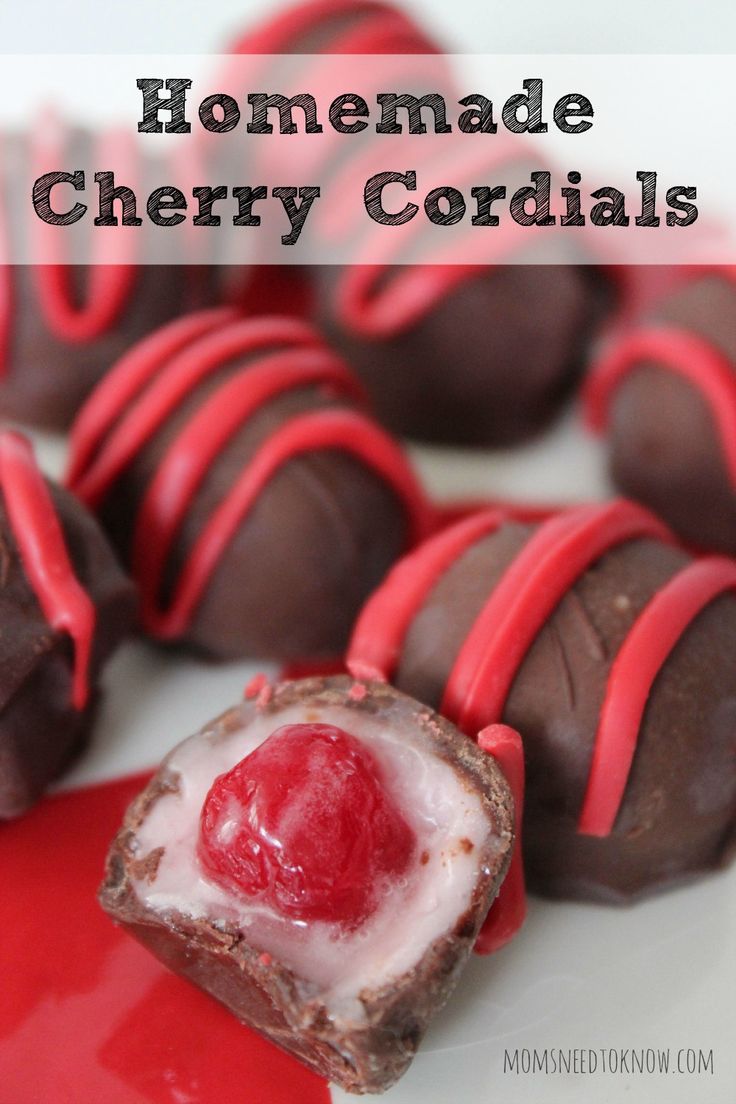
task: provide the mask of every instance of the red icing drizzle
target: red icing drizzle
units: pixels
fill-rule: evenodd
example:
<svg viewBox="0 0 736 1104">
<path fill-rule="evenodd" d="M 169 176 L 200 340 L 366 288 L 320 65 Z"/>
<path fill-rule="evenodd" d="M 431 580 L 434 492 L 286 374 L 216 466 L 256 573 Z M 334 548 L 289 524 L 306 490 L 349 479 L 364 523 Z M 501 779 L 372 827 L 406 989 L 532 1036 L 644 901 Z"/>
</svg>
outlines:
<svg viewBox="0 0 736 1104">
<path fill-rule="evenodd" d="M 612 665 L 600 717 L 587 788 L 578 825 L 580 833 L 603 837 L 612 831 L 626 785 L 635 750 L 638 731 L 650 691 L 659 671 L 679 639 L 698 614 L 719 594 L 736 588 L 736 563 L 724 557 L 714 556 L 695 561 L 683 569 L 655 594 L 637 618 Z"/>
<path fill-rule="evenodd" d="M 589 377 L 584 393 L 588 423 L 596 431 L 601 433 L 607 426 L 612 399 L 618 386 L 633 370 L 644 363 L 650 363 L 681 375 L 698 389 L 707 403 L 715 423 L 725 458 L 730 481 L 736 490 L 736 371 L 727 357 L 708 340 L 686 330 L 668 325 L 656 325 L 632 332 L 602 358 Z"/>
<path fill-rule="evenodd" d="M 518 732 L 504 724 L 493 724 L 483 729 L 478 735 L 478 745 L 496 760 L 510 787 L 514 801 L 514 820 L 515 844 L 510 866 L 499 893 L 479 933 L 474 950 L 480 954 L 491 954 L 498 950 L 513 938 L 524 923 L 527 907 L 521 841 L 524 789 L 524 761 L 522 740 Z"/>
<path fill-rule="evenodd" d="M 353 631 L 346 662 L 350 673 L 357 679 L 389 679 L 393 676 L 405 638 L 413 620 L 441 575 L 476 541 L 493 532 L 503 523 L 504 517 L 496 510 L 474 515 L 429 539 L 394 566 L 383 583 L 364 607 Z"/>
<path fill-rule="evenodd" d="M 40 305 L 47 326 L 59 339 L 72 343 L 82 343 L 93 340 L 110 329 L 120 317 L 130 298 L 136 278 L 137 230 L 133 228 L 113 228 L 116 244 L 125 246 L 126 261 L 112 264 L 105 262 L 106 251 L 112 239 L 105 236 L 111 231 L 97 230 L 94 236 L 95 254 L 87 267 L 89 286 L 84 304 L 76 304 L 70 277 L 72 273 L 61 257 L 63 232 L 39 220 L 35 230 L 43 239 L 44 255 L 57 257 L 56 262 L 32 266 Z M 96 164 L 107 165 L 113 155 L 117 166 L 125 170 L 126 179 L 134 189 L 138 168 L 135 139 L 126 131 L 115 131 L 101 136 L 97 144 Z M 56 129 L 53 134 L 46 132 L 35 152 L 35 178 L 64 162 L 60 131 Z"/>
<path fill-rule="evenodd" d="M 6 431 L 0 434 L 0 481 L 9 523 L 19 552 L 24 571 L 46 619 L 55 631 L 67 633 L 74 645 L 74 664 L 72 690 L 72 704 L 80 711 L 86 705 L 89 695 L 89 666 L 96 619 L 94 604 L 74 573 L 60 525 L 49 490 L 36 464 L 30 444 L 17 433 Z"/>
<path fill-rule="evenodd" d="M 67 482 L 86 498 L 91 498 L 91 492 L 79 483 L 84 475 L 85 483 L 92 481 L 88 470 L 107 433 L 114 427 L 124 406 L 135 399 L 139 392 L 158 375 L 165 364 L 197 338 L 216 329 L 236 317 L 235 310 L 221 308 L 196 313 L 175 321 L 161 328 L 137 344 L 117 362 L 116 366 L 106 374 L 84 405 L 71 429 L 70 452 Z"/>
<path fill-rule="evenodd" d="M 488 724 L 500 722 L 507 697 L 520 666 L 538 633 L 573 583 L 606 552 L 620 544 L 641 537 L 670 541 L 674 539 L 666 528 L 644 509 L 627 501 L 616 501 L 602 506 L 594 505 L 563 513 L 540 526 L 508 567 L 476 619 L 451 670 L 440 708 L 466 732 L 473 733 Z"/>
<path fill-rule="evenodd" d="M 163 423 L 201 380 L 235 358 L 262 354 L 235 372 L 204 401 L 174 440 L 143 497 L 136 520 L 132 552 L 132 567 L 141 589 L 142 622 L 151 633 L 169 639 L 184 632 L 227 545 L 271 478 L 292 458 L 312 451 L 336 449 L 356 457 L 390 486 L 405 505 L 412 543 L 426 534 L 432 518 L 420 487 L 398 445 L 369 419 L 354 410 L 324 409 L 290 418 L 262 443 L 211 515 L 180 571 L 168 609 L 159 608 L 158 599 L 167 557 L 193 499 L 210 468 L 237 431 L 266 403 L 289 390 L 317 385 L 360 402 L 364 392 L 309 326 L 295 319 L 269 318 L 223 322 L 214 311 L 190 318 L 192 334 L 182 322 L 167 327 L 122 358 L 84 408 L 73 434 L 69 484 L 88 505 L 98 506 L 117 479 Z"/>
<path fill-rule="evenodd" d="M 119 475 L 177 406 L 206 376 L 219 370 L 232 357 L 245 356 L 283 344 L 289 347 L 320 344 L 316 334 L 307 324 L 293 319 L 270 318 L 230 321 L 238 316 L 226 307 L 219 311 L 205 311 L 167 325 L 135 346 L 114 366 L 83 408 L 72 432 L 70 464 L 66 480 L 77 495 L 91 507 L 99 505 Z"/>
</svg>

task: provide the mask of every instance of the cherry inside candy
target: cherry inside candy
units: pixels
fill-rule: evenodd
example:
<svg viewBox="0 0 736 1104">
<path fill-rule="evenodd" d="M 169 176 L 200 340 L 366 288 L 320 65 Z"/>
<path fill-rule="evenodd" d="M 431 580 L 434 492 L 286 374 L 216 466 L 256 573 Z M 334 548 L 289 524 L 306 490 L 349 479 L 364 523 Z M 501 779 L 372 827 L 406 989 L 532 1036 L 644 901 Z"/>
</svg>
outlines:
<svg viewBox="0 0 736 1104">
<path fill-rule="evenodd" d="M 333 922 L 352 931 L 374 912 L 384 894 L 407 872 L 416 849 L 416 837 L 384 785 L 380 765 L 366 745 L 342 729 L 329 724 L 296 724 L 280 727 L 234 768 L 216 779 L 205 800 L 200 820 L 199 859 L 209 877 L 239 896 L 262 901 L 292 920 Z"/>
</svg>

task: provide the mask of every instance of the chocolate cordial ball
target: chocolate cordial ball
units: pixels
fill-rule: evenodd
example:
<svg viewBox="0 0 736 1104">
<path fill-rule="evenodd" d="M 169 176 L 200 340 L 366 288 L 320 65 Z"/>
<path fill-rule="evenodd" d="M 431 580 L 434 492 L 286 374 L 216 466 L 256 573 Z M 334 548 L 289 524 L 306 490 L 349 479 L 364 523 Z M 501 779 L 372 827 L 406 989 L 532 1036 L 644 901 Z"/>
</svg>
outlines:
<svg viewBox="0 0 736 1104">
<path fill-rule="evenodd" d="M 522 844 L 529 887 L 547 895 L 624 903 L 726 863 L 733 854 L 736 824 L 736 615 L 736 565 L 724 557 L 692 559 L 653 516 L 632 503 L 621 501 L 564 512 L 537 527 L 508 522 L 496 513 L 477 514 L 435 537 L 398 565 L 368 603 L 357 625 L 349 652 L 349 667 L 355 674 L 391 677 L 399 688 L 438 708 L 472 738 L 485 726 L 501 720 L 518 729 L 524 742 L 526 782 Z"/>
<path fill-rule="evenodd" d="M 289 318 L 242 319 L 224 309 L 188 316 L 151 336 L 121 359 L 91 397 L 73 428 L 69 485 L 97 515 L 140 588 L 143 628 L 159 639 L 188 642 L 215 657 L 255 656 L 284 659 L 305 659 L 340 654 L 361 603 L 396 558 L 426 532 L 433 519 L 420 488 L 399 447 L 364 412 L 361 387 L 308 324 Z"/>
<path fill-rule="evenodd" d="M 598 276 L 590 266 L 524 264 L 491 266 L 483 273 L 468 274 L 458 282 L 453 266 L 428 267 L 419 310 L 415 292 L 422 275 L 411 266 L 387 269 L 380 287 L 350 290 L 361 278 L 361 268 L 321 268 L 323 285 L 318 316 L 331 341 L 350 361 L 366 385 L 381 420 L 395 432 L 422 440 L 458 445 L 507 445 L 519 442 L 543 428 L 558 411 L 579 378 L 604 299 Z M 377 298 L 390 305 L 385 313 Z"/>
<path fill-rule="evenodd" d="M 733 269 L 696 270 L 661 302 L 647 323 L 642 323 L 607 350 L 591 376 L 587 391 L 588 419 L 597 430 L 607 429 L 612 477 L 621 490 L 659 513 L 689 545 L 736 554 L 736 281 Z"/>
<path fill-rule="evenodd" d="M 183 264 L 182 239 L 175 234 L 153 239 L 146 224 L 145 210 L 137 210 L 145 225 L 128 231 L 127 264 L 104 264 L 105 235 L 120 232 L 92 227 L 93 210 L 85 215 L 85 242 L 72 237 L 78 228 L 57 230 L 38 220 L 33 233 L 56 235 L 56 249 L 60 233 L 69 249 L 56 264 L 19 265 L 5 262 L 0 272 L 0 417 L 59 430 L 68 426 L 86 397 L 113 361 L 134 342 L 183 311 L 212 303 L 214 270 L 202 265 Z M 40 164 L 31 137 L 3 136 L 3 186 L 0 217 L 3 247 L 9 251 L 8 261 L 19 254 L 18 235 L 29 231 L 28 199 L 24 186 L 29 179 L 61 166 L 93 166 L 109 147 L 109 136 L 98 137 L 75 129 L 58 136 L 58 147 Z M 135 145 L 135 139 L 119 139 L 127 144 L 117 163 L 126 166 L 126 173 L 116 172 L 115 183 L 136 189 L 139 209 L 150 191 L 170 177 L 170 170 L 149 161 Z M 121 204 L 115 203 L 114 214 L 121 219 Z M 105 159 L 100 167 L 110 169 L 112 164 Z"/>
<path fill-rule="evenodd" d="M 246 701 L 176 747 L 129 810 L 110 851 L 100 898 L 104 910 L 168 966 L 212 994 L 243 1021 L 319 1073 L 352 1092 L 381 1092 L 408 1068 L 428 1024 L 453 989 L 509 865 L 513 840 L 511 793 L 494 759 L 468 741 L 450 723 L 383 683 L 358 683 L 341 676 L 246 689 Z"/>
<path fill-rule="evenodd" d="M 132 626 L 135 596 L 97 524 L 69 493 L 45 481 L 36 466 L 30 445 L 15 432 L 0 432 L 0 729 L 0 821 L 23 813 L 86 745 L 90 732 L 97 696 L 97 679 L 105 662 Z"/>
</svg>

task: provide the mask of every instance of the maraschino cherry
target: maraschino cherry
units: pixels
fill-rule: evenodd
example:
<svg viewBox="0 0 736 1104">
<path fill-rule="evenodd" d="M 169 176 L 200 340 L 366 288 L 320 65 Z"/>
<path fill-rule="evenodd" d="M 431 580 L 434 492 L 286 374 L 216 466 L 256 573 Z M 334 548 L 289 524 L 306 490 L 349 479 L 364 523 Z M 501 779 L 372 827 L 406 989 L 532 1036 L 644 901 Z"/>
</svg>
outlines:
<svg viewBox="0 0 736 1104">
<path fill-rule="evenodd" d="M 217 778 L 205 799 L 200 820 L 199 859 L 209 877 L 238 896 L 263 903 L 290 919 L 303 922 L 324 921 L 353 931 L 377 909 L 382 896 L 406 874 L 416 851 L 416 836 L 385 787 L 379 762 L 365 744 L 339 727 L 327 724 L 291 724 L 278 729 L 230 771 Z"/>
</svg>

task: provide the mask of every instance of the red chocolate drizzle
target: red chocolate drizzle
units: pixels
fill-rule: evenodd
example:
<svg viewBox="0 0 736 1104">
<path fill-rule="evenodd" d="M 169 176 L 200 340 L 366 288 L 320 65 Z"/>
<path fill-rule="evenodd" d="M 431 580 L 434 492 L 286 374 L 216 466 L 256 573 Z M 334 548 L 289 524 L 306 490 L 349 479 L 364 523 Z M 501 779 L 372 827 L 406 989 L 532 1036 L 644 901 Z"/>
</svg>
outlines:
<svg viewBox="0 0 736 1104">
<path fill-rule="evenodd" d="M 605 837 L 612 831 L 633 760 L 639 728 L 649 694 L 659 671 L 679 639 L 698 614 L 718 595 L 736 587 L 736 563 L 724 557 L 714 557 L 697 560 L 680 571 L 653 597 L 637 618 L 612 665 L 600 717 L 589 777 L 578 826 L 580 833 Z"/>
<path fill-rule="evenodd" d="M 89 698 L 89 666 L 96 619 L 94 604 L 74 573 L 58 518 L 47 486 L 36 464 L 30 444 L 23 436 L 11 431 L 4 431 L 0 436 L 0 480 L 7 516 L 26 576 L 48 622 L 55 631 L 67 633 L 72 640 L 74 651 L 72 702 L 75 709 L 82 710 Z"/>
<path fill-rule="evenodd" d="M 506 700 L 521 665 L 536 636 L 567 591 L 594 562 L 611 549 L 630 540 L 646 537 L 671 543 L 676 538 L 649 513 L 631 502 L 618 501 L 609 504 L 586 506 L 565 512 L 541 524 L 507 569 L 475 621 L 453 665 L 444 692 L 441 711 L 470 736 L 501 721 Z M 601 714 L 579 826 L 580 833 L 602 836 L 611 833 L 626 787 L 644 707 L 659 670 L 691 621 L 717 595 L 736 586 L 736 565 L 724 558 L 713 557 L 688 565 L 651 599 L 632 627 L 611 669 Z M 467 549 L 497 528 L 504 519 L 502 514 L 488 512 L 468 518 L 433 538 L 395 567 L 360 615 L 348 652 L 348 669 L 358 678 L 392 677 L 408 628 L 441 576 Z"/>
<path fill-rule="evenodd" d="M 734 366 L 721 350 L 708 339 L 673 324 L 658 323 L 629 332 L 604 353 L 589 375 L 583 394 L 587 421 L 593 431 L 601 433 L 607 428 L 611 406 L 616 390 L 629 374 L 646 362 L 682 376 L 698 390 L 707 404 L 717 429 L 730 481 L 736 490 L 736 373 Z M 736 266 L 720 266 L 712 271 L 736 284 Z M 711 270 L 704 266 L 693 269 L 695 276 L 701 276 Z"/>
<path fill-rule="evenodd" d="M 176 581 L 170 605 L 164 610 L 157 604 L 167 558 L 192 501 L 212 464 L 240 428 L 266 403 L 289 390 L 317 385 L 361 404 L 364 391 L 308 325 L 290 318 L 234 319 L 232 312 L 208 311 L 171 324 L 137 346 L 116 365 L 83 410 L 73 434 L 68 484 L 90 507 L 98 506 L 123 470 L 199 382 L 235 357 L 254 357 L 226 381 L 197 409 L 173 442 L 142 499 L 135 524 L 132 552 L 133 572 L 141 588 L 142 622 L 152 634 L 169 639 L 184 632 L 228 543 L 273 475 L 294 457 L 317 450 L 334 449 L 354 455 L 391 487 L 406 509 L 412 543 L 426 534 L 432 520 L 421 490 L 399 447 L 366 416 L 352 409 L 324 409 L 294 417 L 274 431 L 251 458 L 198 537 Z"/>
</svg>

